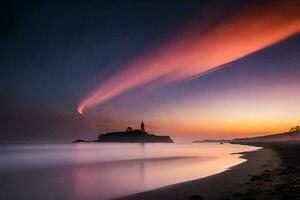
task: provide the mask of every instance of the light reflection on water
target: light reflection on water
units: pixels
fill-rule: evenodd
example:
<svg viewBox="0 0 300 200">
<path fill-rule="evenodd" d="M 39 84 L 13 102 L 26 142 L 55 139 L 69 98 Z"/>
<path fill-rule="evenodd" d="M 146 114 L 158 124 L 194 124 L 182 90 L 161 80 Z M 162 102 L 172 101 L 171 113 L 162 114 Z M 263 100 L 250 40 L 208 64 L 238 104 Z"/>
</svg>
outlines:
<svg viewBox="0 0 300 200">
<path fill-rule="evenodd" d="M 34 145 L 0 145 L 0 199 L 43 199 L 92 200 L 96 199 L 99 200 L 113 198 L 177 183 L 200 178 L 220 172 L 244 161 L 239 155 L 231 153 L 255 150 L 257 147 L 252 147 L 239 145 L 210 143 L 192 144 L 116 144 L 112 143 L 104 144 L 85 144 Z"/>
</svg>

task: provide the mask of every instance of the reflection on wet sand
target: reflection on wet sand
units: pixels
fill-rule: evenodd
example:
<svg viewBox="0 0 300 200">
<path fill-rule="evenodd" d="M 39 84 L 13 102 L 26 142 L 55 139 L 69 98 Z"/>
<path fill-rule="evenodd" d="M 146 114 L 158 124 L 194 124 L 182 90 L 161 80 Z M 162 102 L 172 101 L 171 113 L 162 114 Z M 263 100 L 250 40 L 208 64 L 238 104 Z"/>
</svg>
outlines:
<svg viewBox="0 0 300 200">
<path fill-rule="evenodd" d="M 164 144 L 117 144 L 91 145 L 87 144 L 78 146 L 46 146 L 30 148 L 26 153 L 17 148 L 10 147 L 10 157 L 0 160 L 1 166 L 15 165 L 19 167 L 12 169 L 2 167 L 2 171 L 8 171 L 1 175 L 0 186 L 2 189 L 0 195 L 6 196 L 9 195 L 13 199 L 29 199 L 36 200 L 41 199 L 46 200 L 55 199 L 78 200 L 104 200 L 114 198 L 161 187 L 207 176 L 223 171 L 232 166 L 245 161 L 236 154 L 230 154 L 233 153 L 250 150 L 254 150 L 254 148 L 245 146 L 226 144 L 222 145 L 216 144 L 174 144 L 170 145 Z M 30 185 L 25 184 L 30 179 Z M 26 157 L 27 160 L 19 159 Z M 6 147 L 5 151 L 9 151 Z"/>
</svg>

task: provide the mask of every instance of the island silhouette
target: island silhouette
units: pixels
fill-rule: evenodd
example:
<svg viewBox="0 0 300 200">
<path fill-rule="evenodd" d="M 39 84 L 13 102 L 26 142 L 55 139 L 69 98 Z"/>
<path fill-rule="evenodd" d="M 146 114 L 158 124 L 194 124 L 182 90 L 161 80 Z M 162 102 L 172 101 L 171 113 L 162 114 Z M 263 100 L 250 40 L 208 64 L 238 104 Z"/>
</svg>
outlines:
<svg viewBox="0 0 300 200">
<path fill-rule="evenodd" d="M 128 143 L 174 143 L 172 139 L 168 136 L 161 136 L 147 133 L 145 129 L 145 125 L 143 121 L 142 122 L 140 126 L 140 129 L 134 129 L 131 127 L 129 127 L 124 131 L 111 132 L 102 134 L 99 135 L 97 140 L 93 141 L 88 141 L 80 139 L 73 141 L 74 143 L 83 142 L 107 142 Z"/>
</svg>

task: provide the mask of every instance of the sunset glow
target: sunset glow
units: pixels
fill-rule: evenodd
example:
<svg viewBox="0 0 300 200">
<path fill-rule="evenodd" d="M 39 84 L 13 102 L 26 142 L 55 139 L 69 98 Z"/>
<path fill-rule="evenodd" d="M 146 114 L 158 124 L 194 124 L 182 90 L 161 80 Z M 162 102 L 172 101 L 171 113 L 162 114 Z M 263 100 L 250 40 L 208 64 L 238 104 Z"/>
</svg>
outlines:
<svg viewBox="0 0 300 200">
<path fill-rule="evenodd" d="M 111 199 L 130 200 L 141 199 L 145 200 L 248 199 L 258 200 L 287 199 L 300 199 L 300 37 L 300 0 L 180 0 L 164 1 L 142 0 L 92 1 L 16 1 L 4 1 L 1 5 L 1 42 L 0 77 L 1 105 L 0 138 L 0 199 L 19 200 L 27 199 L 34 200 L 107 200 Z"/>
<path fill-rule="evenodd" d="M 196 30 L 196 27 L 190 27 L 186 31 L 184 30 L 156 49 L 150 52 L 144 54 L 132 60 L 125 65 L 123 69 L 117 72 L 105 82 L 98 86 L 81 101 L 77 109 L 79 113 L 83 114 L 87 110 L 108 101 L 117 96 L 131 89 L 159 79 L 163 79 L 165 83 L 173 82 L 200 76 L 216 69 L 221 66 L 246 56 L 278 42 L 300 31 L 300 27 L 299 8 L 285 2 L 260 8 L 252 8 L 241 13 L 237 13 L 224 19 L 205 33 L 199 35 Z M 191 37 L 183 37 L 188 34 Z"/>
<path fill-rule="evenodd" d="M 1 61 L 0 86 L 3 96 L 1 137 L 9 141 L 27 141 L 31 136 L 35 140 L 71 141 L 75 136 L 79 138 L 94 138 L 97 133 L 123 130 L 129 127 L 139 127 L 140 122 L 144 121 L 150 133 L 161 135 L 166 134 L 187 141 L 204 138 L 233 138 L 239 136 L 253 136 L 283 132 L 300 124 L 299 90 L 300 86 L 300 1 L 293 0 L 189 1 L 175 0 L 171 2 L 141 1 L 128 1 L 96 1 L 92 3 L 81 1 L 72 4 L 51 2 L 43 4 L 33 3 L 11 4 L 16 11 L 7 10 L 2 44 L 4 53 Z M 20 15 L 14 16 L 20 8 Z M 9 19 L 16 19 L 15 23 Z"/>
</svg>

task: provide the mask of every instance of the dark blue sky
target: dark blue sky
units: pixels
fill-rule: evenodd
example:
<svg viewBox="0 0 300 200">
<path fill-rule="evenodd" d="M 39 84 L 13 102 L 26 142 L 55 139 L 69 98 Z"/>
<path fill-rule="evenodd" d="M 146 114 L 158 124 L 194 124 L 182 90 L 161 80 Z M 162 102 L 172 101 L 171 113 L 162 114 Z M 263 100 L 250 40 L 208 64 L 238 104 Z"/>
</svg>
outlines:
<svg viewBox="0 0 300 200">
<path fill-rule="evenodd" d="M 12 1 L 1 6 L 1 26 L 0 85 L 2 118 L 0 140 L 5 141 L 66 141 L 78 137 L 94 137 L 97 130 L 104 130 L 114 125 L 113 120 L 116 115 L 114 111 L 108 118 L 102 113 L 98 124 L 91 119 L 87 120 L 78 115 L 76 107 L 85 94 L 97 84 L 105 80 L 131 58 L 157 46 L 187 24 L 201 22 L 203 29 L 217 22 L 232 12 L 251 5 L 251 1 L 133 1 L 71 1 L 35 1 Z M 266 50 L 234 63 L 228 68 L 213 73 L 208 76 L 179 84 L 169 85 L 167 90 L 157 90 L 148 101 L 147 106 L 155 105 L 179 100 L 183 97 L 200 90 L 210 92 L 232 87 L 236 84 L 255 84 L 256 79 L 275 80 L 267 77 L 282 75 L 296 79 L 299 74 L 299 45 L 300 40 L 298 35 Z M 125 105 L 136 111 L 143 110 L 143 104 L 139 101 L 132 101 L 130 105 Z M 122 111 L 123 104 L 119 103 L 121 115 L 116 117 L 132 114 L 126 110 Z M 279 67 L 283 65 L 270 66 L 273 62 L 285 64 L 285 68 Z M 268 65 L 268 59 L 274 60 Z M 168 97 L 163 95 L 167 91 Z M 134 120 L 131 115 L 129 120 Z"/>
<path fill-rule="evenodd" d="M 195 12 L 206 2 L 192 1 L 188 4 L 183 1 L 173 1 L 170 5 L 168 1 L 74 1 L 42 1 L 36 2 L 32 1 L 10 1 L 1 6 L 1 50 L 0 71 L 1 106 L 4 114 L 12 115 L 22 112 L 37 112 L 43 114 L 48 112 L 59 114 L 76 114 L 76 107 L 86 90 L 91 88 L 96 77 L 100 79 L 108 75 L 121 64 L 141 51 L 154 46 L 162 40 L 188 22 Z M 3 133 L 8 136 L 15 133 Z"/>
</svg>

